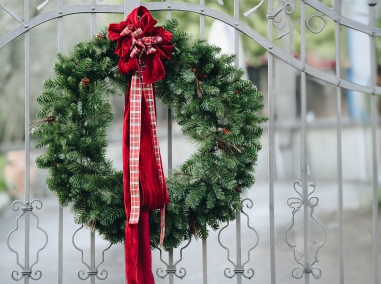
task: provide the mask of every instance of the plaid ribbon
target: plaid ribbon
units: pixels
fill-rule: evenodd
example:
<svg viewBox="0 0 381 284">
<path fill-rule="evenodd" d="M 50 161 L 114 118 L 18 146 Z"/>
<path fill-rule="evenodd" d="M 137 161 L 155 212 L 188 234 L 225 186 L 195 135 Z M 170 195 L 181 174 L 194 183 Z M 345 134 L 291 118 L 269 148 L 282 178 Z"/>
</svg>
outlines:
<svg viewBox="0 0 381 284">
<path fill-rule="evenodd" d="M 151 45 L 156 44 L 157 44 L 162 42 L 162 38 L 160 36 L 152 37 L 144 37 L 140 38 L 140 37 L 143 33 L 142 29 L 140 28 L 136 29 L 133 25 L 129 25 L 119 34 L 122 36 L 131 36 L 132 38 L 132 43 L 130 49 L 131 51 L 130 56 L 131 58 L 138 57 L 139 63 L 140 65 L 144 65 L 144 64 L 141 59 L 142 56 L 145 52 L 147 55 L 156 53 L 158 51 Z"/>
<path fill-rule="evenodd" d="M 139 220 L 140 210 L 139 174 L 140 136 L 141 138 L 141 108 L 142 96 L 144 97 L 148 106 L 153 136 L 154 148 L 155 156 L 159 171 L 159 176 L 162 189 L 164 190 L 164 172 L 162 168 L 162 164 L 157 131 L 154 93 L 152 84 L 147 84 L 142 81 L 142 74 L 145 70 L 145 66 L 140 66 L 139 70 L 133 73 L 131 80 L 130 97 L 130 154 L 129 158 L 130 166 L 130 185 L 131 203 L 130 224 L 137 224 Z M 161 210 L 161 224 L 160 245 L 162 245 L 165 231 L 165 205 Z"/>
</svg>

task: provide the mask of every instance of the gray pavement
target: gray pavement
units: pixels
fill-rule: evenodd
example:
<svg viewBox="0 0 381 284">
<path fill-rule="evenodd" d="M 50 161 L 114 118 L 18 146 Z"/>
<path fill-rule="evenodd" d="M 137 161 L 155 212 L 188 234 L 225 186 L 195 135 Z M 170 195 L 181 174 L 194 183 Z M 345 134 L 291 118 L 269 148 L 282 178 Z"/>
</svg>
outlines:
<svg viewBox="0 0 381 284">
<path fill-rule="evenodd" d="M 346 283 L 353 284 L 364 283 L 372 283 L 372 214 L 370 207 L 371 186 L 367 184 L 344 183 L 344 229 L 345 269 Z M 315 210 L 315 215 L 324 224 L 327 234 L 327 242 L 318 255 L 319 263 L 315 264 L 323 273 L 320 280 L 311 279 L 310 283 L 339 284 L 339 277 L 337 187 L 334 183 L 316 183 L 315 196 L 319 197 L 319 204 Z M 248 196 L 254 203 L 253 208 L 245 210 L 250 217 L 250 224 L 259 234 L 258 246 L 250 252 L 250 261 L 245 265 L 245 269 L 253 268 L 255 275 L 251 280 L 244 279 L 243 283 L 254 283 L 265 284 L 270 283 L 270 272 L 268 182 L 259 180 L 249 192 Z M 290 182 L 275 183 L 275 244 L 277 281 L 282 284 L 303 282 L 290 277 L 292 270 L 298 267 L 293 256 L 293 251 L 286 243 L 286 231 L 291 226 L 292 209 L 287 206 L 287 198 L 298 197 Z M 33 210 L 39 217 L 40 226 L 47 232 L 49 239 L 47 246 L 39 255 L 39 260 L 32 270 L 42 270 L 42 278 L 35 283 L 48 284 L 57 283 L 58 213 L 58 206 L 54 196 L 45 189 L 41 189 L 34 194 L 42 200 L 44 205 L 41 210 Z M 16 255 L 8 249 L 6 240 L 9 232 L 16 228 L 16 218 L 21 211 L 14 212 L 9 206 L 0 217 L 0 284 L 15 283 L 11 278 L 12 271 L 21 271 L 16 262 Z M 83 281 L 79 280 L 77 274 L 80 269 L 86 271 L 86 267 L 81 262 L 81 255 L 72 245 L 72 235 L 80 227 L 73 223 L 70 211 L 65 207 L 64 212 L 64 271 L 63 284 L 89 283 L 89 280 Z M 229 279 L 224 276 L 224 268 L 235 269 L 227 259 L 227 252 L 218 244 L 218 232 L 211 232 L 208 241 L 208 279 L 210 284 L 236 283 L 236 277 Z M 190 246 L 183 251 L 183 259 L 177 267 L 186 269 L 186 276 L 181 280 L 176 278 L 175 283 L 202 283 L 202 250 L 201 241 L 192 240 Z M 115 245 L 105 253 L 105 262 L 99 267 L 100 271 L 104 269 L 108 271 L 108 279 L 96 283 L 123 284 L 124 257 L 122 245 Z M 194 151 L 194 146 L 189 144 L 182 136 L 175 136 L 173 143 L 174 164 L 179 164 Z M 256 235 L 247 226 L 247 218 L 242 215 L 242 261 L 248 260 L 248 250 L 256 243 Z M 36 221 L 32 216 L 30 237 L 31 245 L 30 261 L 35 263 L 37 250 L 44 245 L 45 235 L 36 229 Z M 230 258 L 235 263 L 235 221 L 221 233 L 221 242 L 230 249 Z M 23 263 L 24 238 L 23 219 L 21 217 L 18 230 L 10 238 L 10 246 L 21 254 L 19 263 Z M 76 245 L 84 250 L 84 261 L 89 263 L 90 232 L 84 229 L 75 236 Z M 108 155 L 113 159 L 116 167 L 121 167 L 121 158 L 118 141 L 110 144 Z M 160 262 L 159 251 L 153 251 L 153 264 L 156 283 L 168 283 L 168 276 L 163 280 L 156 276 L 156 269 L 161 268 L 165 271 L 165 265 Z M 322 243 L 322 232 L 312 226 L 310 237 L 311 247 L 316 249 L 316 244 Z M 102 251 L 109 245 L 98 237 L 96 243 L 96 264 L 101 261 Z M 163 157 L 166 156 L 167 140 L 161 139 L 160 143 Z M 296 225 L 293 240 L 298 244 L 300 239 Z M 40 171 L 39 176 L 42 188 L 44 173 Z M 175 252 L 175 263 L 179 258 L 178 248 Z M 168 255 L 164 252 L 164 260 L 168 262 Z M 165 168 L 167 163 L 164 158 Z"/>
</svg>

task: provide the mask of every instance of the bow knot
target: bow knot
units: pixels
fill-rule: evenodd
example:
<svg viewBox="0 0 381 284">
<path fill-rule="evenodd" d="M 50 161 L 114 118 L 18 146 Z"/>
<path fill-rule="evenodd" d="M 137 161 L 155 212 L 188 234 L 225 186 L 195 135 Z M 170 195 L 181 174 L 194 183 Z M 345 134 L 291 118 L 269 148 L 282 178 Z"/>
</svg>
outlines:
<svg viewBox="0 0 381 284">
<path fill-rule="evenodd" d="M 143 32 L 141 28 L 136 29 L 136 27 L 132 25 L 127 25 L 124 29 L 120 34 L 122 36 L 127 36 L 129 35 L 135 38 L 138 38 Z"/>
<path fill-rule="evenodd" d="M 130 49 L 130 58 L 139 57 L 137 58 L 141 59 L 141 57 L 144 53 L 148 55 L 153 54 L 157 52 L 157 50 L 153 45 L 157 44 L 162 42 L 162 38 L 160 36 L 152 37 L 140 37 L 144 34 L 141 28 L 135 29 L 137 28 L 132 25 L 128 25 L 120 34 L 122 36 L 130 36 L 132 37 L 132 41 Z"/>
</svg>

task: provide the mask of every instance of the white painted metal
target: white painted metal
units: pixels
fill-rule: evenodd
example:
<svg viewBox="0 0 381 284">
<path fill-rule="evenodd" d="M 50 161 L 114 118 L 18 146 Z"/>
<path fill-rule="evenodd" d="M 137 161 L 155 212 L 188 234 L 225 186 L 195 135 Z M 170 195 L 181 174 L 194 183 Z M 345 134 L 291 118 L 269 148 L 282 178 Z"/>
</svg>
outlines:
<svg viewBox="0 0 381 284">
<path fill-rule="evenodd" d="M 176 2 L 169 0 L 158 2 L 140 2 L 140 0 L 125 0 L 123 5 L 98 5 L 96 0 L 92 0 L 90 5 L 63 6 L 63 0 L 58 0 L 58 8 L 29 19 L 29 0 L 24 0 L 24 19 L 0 4 L 0 8 L 4 10 L 21 24 L 0 39 L 0 49 L 18 37 L 24 35 L 25 47 L 25 158 L 26 167 L 25 174 L 25 203 L 17 202 L 23 205 L 23 213 L 16 220 L 25 215 L 25 246 L 23 267 L 17 262 L 22 268 L 21 275 L 25 284 L 31 280 L 39 277 L 39 271 L 32 273 L 29 261 L 30 215 L 35 216 L 30 198 L 30 144 L 29 129 L 30 85 L 30 31 L 37 26 L 58 18 L 58 51 L 63 52 L 63 17 L 76 14 L 91 14 L 91 36 L 95 35 L 97 31 L 96 22 L 98 13 L 112 13 L 128 15 L 132 9 L 142 4 L 151 10 L 166 11 L 167 20 L 172 17 L 172 11 L 182 11 L 198 13 L 200 17 L 200 37 L 205 38 L 205 17 L 214 18 L 234 27 L 236 66 L 239 60 L 239 35 L 241 31 L 268 51 L 268 112 L 269 116 L 268 129 L 269 150 L 268 154 L 269 192 L 270 264 L 271 284 L 277 283 L 276 274 L 275 216 L 274 205 L 275 192 L 274 187 L 274 135 L 275 131 L 274 116 L 275 97 L 274 90 L 274 59 L 277 58 L 301 72 L 301 121 L 300 125 L 301 145 L 300 158 L 301 162 L 300 183 L 302 187 L 304 235 L 303 250 L 304 263 L 303 272 L 305 284 L 310 282 L 314 260 L 308 256 L 310 229 L 309 220 L 312 216 L 309 211 L 312 207 L 309 198 L 307 138 L 307 98 L 306 79 L 308 74 L 319 80 L 336 86 L 336 101 L 337 165 L 339 228 L 339 264 L 340 284 L 345 284 L 343 211 L 342 142 L 341 99 L 342 88 L 371 94 L 372 141 L 373 207 L 373 276 L 375 284 L 379 282 L 378 182 L 377 137 L 378 119 L 376 106 L 381 87 L 376 86 L 375 38 L 381 36 L 381 29 L 374 27 L 373 17 L 370 25 L 359 23 L 341 15 L 341 0 L 335 0 L 334 10 L 327 7 L 321 2 L 316 0 L 301 0 L 301 58 L 297 59 L 273 44 L 274 7 L 273 0 L 268 0 L 268 35 L 267 39 L 252 28 L 240 21 L 239 0 L 234 0 L 234 15 L 230 16 L 219 11 L 205 6 L 205 0 L 200 0 L 199 4 Z M 307 4 L 335 22 L 336 60 L 336 75 L 329 74 L 306 64 L 306 21 L 306 8 Z M 369 36 L 371 41 L 371 86 L 356 84 L 342 78 L 340 71 L 340 26 L 356 30 Z M 234 273 L 237 277 L 237 283 L 242 283 L 244 271 L 241 259 L 241 212 L 237 210 L 236 237 L 236 263 L 231 262 L 228 250 L 228 259 L 235 267 Z M 90 284 L 106 278 L 98 277 L 98 267 L 101 263 L 95 266 L 95 233 L 90 234 L 90 266 L 84 262 L 82 253 L 82 261 L 88 268 L 87 277 L 79 278 L 83 280 L 90 279 Z M 63 284 L 63 209 L 59 206 L 58 273 L 58 284 Z M 186 273 L 185 269 L 180 269 L 180 274 L 177 274 L 177 265 L 182 259 L 182 251 L 189 243 L 180 250 L 181 259 L 174 264 L 174 251 L 169 251 L 169 263 L 165 263 L 169 284 L 175 283 L 175 276 L 182 279 Z M 168 107 L 168 170 L 172 171 L 172 110 Z M 203 284 L 208 282 L 207 267 L 207 240 L 202 241 L 203 268 Z M 256 11 L 263 4 L 263 0 L 260 4 L 243 14 L 247 16 Z M 378 1 L 370 0 L 369 5 L 374 6 Z M 43 8 L 50 2 L 46 1 L 38 7 Z M 375 10 L 370 7 L 370 15 L 374 15 Z M 19 277 L 19 272 L 13 272 L 12 276 Z M 217 0 L 221 5 L 223 0 Z M 8 247 L 10 236 L 15 230 L 8 237 Z M 287 5 L 288 1 L 282 1 Z"/>
<path fill-rule="evenodd" d="M 269 179 L 269 216 L 270 238 L 270 257 L 271 279 L 271 284 L 276 284 L 276 264 L 275 241 L 275 231 L 274 198 L 274 182 L 275 176 L 274 159 L 275 151 L 274 147 L 275 143 L 274 131 L 269 131 L 268 135 L 269 143 L 269 167 L 268 171 Z M 274 90 L 274 55 L 270 52 L 268 52 L 268 116 L 269 114 L 268 123 L 268 129 L 274 129 L 274 116 L 275 114 L 274 109 L 275 105 Z M 273 42 L 273 21 L 274 17 L 273 0 L 268 0 L 268 12 L 267 16 L 268 20 L 268 39 L 271 45 L 268 47 L 273 50 L 272 40 Z"/>
<path fill-rule="evenodd" d="M 58 268 L 57 283 L 59 284 L 63 284 L 63 277 L 64 279 L 63 270 L 63 256 L 64 258 L 63 251 L 63 207 L 59 205 L 58 206 Z M 59 17 L 61 18 L 58 18 L 58 52 L 63 53 L 63 17 Z M 62 11 L 63 5 L 63 0 L 58 0 L 58 9 Z"/>
<path fill-rule="evenodd" d="M 378 98 L 372 93 L 371 100 L 371 107 L 372 129 L 372 171 L 373 207 L 373 283 L 376 284 L 380 283 L 380 260 L 379 253 L 380 249 L 379 242 L 379 198 L 378 169 L 378 149 L 377 145 L 378 133 L 378 127 L 379 123 L 377 111 Z M 376 40 L 374 35 L 370 35 L 370 75 L 372 87 L 375 89 L 376 84 L 377 70 L 376 47 Z M 370 19 L 369 22 L 371 26 L 376 26 L 376 21 L 375 10 L 370 7 L 369 10 Z"/>
<path fill-rule="evenodd" d="M 341 118 L 342 114 L 341 109 L 341 87 L 337 85 L 336 90 L 336 99 L 337 107 L 336 105 L 337 129 L 337 171 L 338 193 L 339 232 L 338 242 L 339 244 L 339 256 L 340 284 L 344 284 L 344 248 L 343 217 L 343 188 L 342 165 L 342 147 Z M 336 54 L 336 75 L 338 81 L 341 77 L 341 60 L 340 45 L 340 25 L 337 20 L 335 23 L 335 32 Z M 340 14 L 341 4 L 341 0 L 335 0 L 335 10 L 337 14 Z"/>
</svg>

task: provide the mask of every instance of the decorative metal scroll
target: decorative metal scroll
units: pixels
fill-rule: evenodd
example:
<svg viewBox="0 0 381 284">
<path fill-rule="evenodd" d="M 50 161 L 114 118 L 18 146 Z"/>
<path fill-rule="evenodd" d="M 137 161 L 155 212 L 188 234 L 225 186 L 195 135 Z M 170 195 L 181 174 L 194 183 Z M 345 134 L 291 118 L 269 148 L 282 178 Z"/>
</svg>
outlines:
<svg viewBox="0 0 381 284">
<path fill-rule="evenodd" d="M 186 269 L 182 268 L 179 269 L 179 274 L 177 274 L 177 267 L 176 269 L 177 264 L 181 262 L 183 257 L 182 255 L 182 251 L 189 246 L 189 245 L 191 241 L 191 237 L 189 237 L 189 241 L 188 242 L 185 246 L 180 249 L 180 259 L 174 264 L 171 263 L 171 258 L 173 255 L 173 250 L 170 251 L 169 254 L 172 254 L 172 256 L 170 255 L 170 259 L 169 264 L 162 259 L 162 251 L 159 247 L 158 249 L 160 252 L 160 258 L 161 262 L 165 264 L 167 268 L 166 267 L 166 272 L 164 275 L 164 271 L 161 267 L 156 270 L 156 275 L 161 278 L 164 279 L 167 275 L 172 274 L 173 274 L 178 278 L 183 279 L 186 275 Z"/>
<path fill-rule="evenodd" d="M 297 25 L 300 22 L 292 23 L 290 16 L 295 12 L 296 2 L 287 0 L 279 0 L 276 5 L 274 14 L 268 14 L 266 18 L 273 19 L 274 24 L 278 31 L 278 39 L 279 39 L 291 33 L 291 32 Z M 243 15 L 247 17 L 253 13 L 261 7 L 265 0 L 263 0 L 253 8 L 245 12 Z"/>
<path fill-rule="evenodd" d="M 107 248 L 103 250 L 102 255 L 102 260 L 96 267 L 95 264 L 95 253 L 94 249 L 95 243 L 95 233 L 91 231 L 91 265 L 88 264 L 84 261 L 83 256 L 84 253 L 82 249 L 78 248 L 75 243 L 75 236 L 79 230 L 80 231 L 83 227 L 83 224 L 81 227 L 74 232 L 72 239 L 73 246 L 79 251 L 81 252 L 81 262 L 87 267 L 87 271 L 86 273 L 82 270 L 78 271 L 78 278 L 81 280 L 86 280 L 91 276 L 95 277 L 100 280 L 104 280 L 108 277 L 108 273 L 106 270 L 102 270 L 99 277 L 98 273 L 98 269 L 100 265 L 104 263 L 104 254 L 112 245 L 111 243 Z"/>
<path fill-rule="evenodd" d="M 11 274 L 12 279 L 16 281 L 20 280 L 24 277 L 28 277 L 34 280 L 39 280 L 43 273 L 39 270 L 35 271 L 33 276 L 32 273 L 32 268 L 38 263 L 39 259 L 39 252 L 43 250 L 46 246 L 48 242 L 48 236 L 46 232 L 39 226 L 39 217 L 33 213 L 33 203 L 37 203 L 35 207 L 39 210 L 44 206 L 40 200 L 34 200 L 31 202 L 27 201 L 26 203 L 17 200 L 12 203 L 12 207 L 15 212 L 19 210 L 21 204 L 23 212 L 16 218 L 16 228 L 9 233 L 7 237 L 7 244 L 9 249 L 16 254 L 16 259 L 17 265 L 19 265 L 21 269 L 21 273 L 17 271 L 13 271 Z M 11 248 L 10 243 L 9 243 L 11 235 L 19 229 L 19 219 L 24 215 L 26 219 L 26 223 L 30 223 L 29 222 L 30 215 L 32 215 L 36 218 L 37 222 L 37 229 L 44 233 L 46 239 L 45 243 L 42 248 L 39 249 L 36 254 L 36 261 L 29 267 L 29 259 L 25 261 L 25 266 L 21 265 L 19 261 L 19 256 L 18 252 Z M 29 230 L 28 226 L 25 230 Z"/>
<path fill-rule="evenodd" d="M 278 31 L 278 36 L 277 40 L 291 33 L 297 25 L 299 23 L 299 19 L 296 23 L 292 23 L 290 16 L 294 13 L 296 5 L 296 2 L 292 2 L 287 0 L 282 0 L 277 2 L 277 4 L 275 8 L 275 12 L 273 16 L 274 21 L 274 24 Z M 267 16 L 270 18 L 270 15 Z"/>
<path fill-rule="evenodd" d="M 48 4 L 50 0 L 47 0 L 41 4 L 37 7 L 37 10 L 41 10 Z"/>
<path fill-rule="evenodd" d="M 279 39 L 291 33 L 292 30 L 296 27 L 299 22 L 299 19 L 296 23 L 292 23 L 290 16 L 295 12 L 296 2 L 292 2 L 287 0 L 282 0 L 277 2 L 275 9 L 275 11 L 273 15 L 268 14 L 267 17 L 270 19 L 274 19 L 274 24 L 278 31 L 278 39 Z M 326 26 L 326 21 L 324 17 L 327 15 L 321 14 L 313 14 L 307 18 L 306 23 L 307 28 L 314 34 L 318 34 L 322 32 Z M 321 19 L 323 24 L 321 28 L 314 29 L 310 23 L 313 18 L 317 18 Z M 263 4 L 265 0 L 262 0 L 258 5 L 251 9 L 242 14 L 247 17 L 257 10 Z"/>
<path fill-rule="evenodd" d="M 253 13 L 259 8 L 261 7 L 265 0 L 262 0 L 260 3 L 253 8 L 249 10 L 243 14 L 246 18 L 247 17 Z"/>
<path fill-rule="evenodd" d="M 237 234 L 236 239 L 237 237 L 237 242 L 241 242 L 241 232 L 240 221 L 241 213 L 247 217 L 247 227 L 254 232 L 256 236 L 256 240 L 254 245 L 249 249 L 247 253 L 248 257 L 247 261 L 241 264 L 241 258 L 240 254 L 241 253 L 237 254 L 237 259 L 235 264 L 230 258 L 230 250 L 225 246 L 221 242 L 220 237 L 223 230 L 229 226 L 229 222 L 221 229 L 218 235 L 218 241 L 221 246 L 227 251 L 227 259 L 234 267 L 233 273 L 230 268 L 225 268 L 224 273 L 225 277 L 230 278 L 230 279 L 239 274 L 243 276 L 248 279 L 251 279 L 255 273 L 253 269 L 249 268 L 246 273 L 244 267 L 250 260 L 250 253 L 258 244 L 259 240 L 259 236 L 257 232 L 254 228 L 250 226 L 250 218 L 248 214 L 244 210 L 244 202 L 247 201 L 246 207 L 250 209 L 253 207 L 253 200 L 246 198 L 241 201 L 242 207 L 241 211 L 237 210 L 236 217 Z M 238 247 L 236 248 L 240 250 L 242 248 Z"/>
<path fill-rule="evenodd" d="M 0 8 L 1 8 L 14 18 L 16 20 L 20 23 L 21 23 L 25 20 L 24 19 L 15 13 L 6 8 L 1 4 L 0 3 Z"/>
<path fill-rule="evenodd" d="M 318 268 L 311 267 L 318 261 L 317 257 L 319 250 L 326 244 L 326 232 L 324 226 L 318 221 L 314 215 L 314 210 L 320 200 L 316 197 L 309 197 L 315 192 L 315 184 L 311 183 L 308 184 L 308 192 L 307 201 L 308 207 L 306 210 L 310 210 L 308 224 L 309 222 L 310 230 L 315 234 L 307 234 L 309 237 L 308 241 L 309 251 L 312 251 L 313 258 L 311 263 L 305 261 L 305 257 L 303 251 L 303 245 L 298 245 L 298 243 L 302 242 L 306 236 L 304 231 L 304 226 L 303 209 L 305 200 L 302 191 L 303 185 L 301 180 L 296 180 L 294 183 L 294 190 L 300 197 L 289 198 L 287 202 L 288 206 L 293 209 L 292 214 L 292 224 L 286 232 L 286 242 L 294 251 L 294 255 L 295 261 L 303 268 L 295 268 L 292 272 L 292 276 L 297 279 L 299 279 L 306 273 L 311 273 L 315 279 L 319 279 L 323 272 Z M 321 238 L 321 241 L 313 240 L 310 238 Z"/>
<path fill-rule="evenodd" d="M 324 29 L 325 29 L 326 25 L 325 15 L 323 14 L 314 14 L 310 16 L 309 16 L 306 21 L 306 25 L 307 27 L 312 33 L 317 34 L 321 33 Z M 310 22 L 313 18 L 317 18 L 321 19 L 323 24 L 321 28 L 317 29 L 313 29 L 311 24 L 310 23 Z"/>
</svg>

